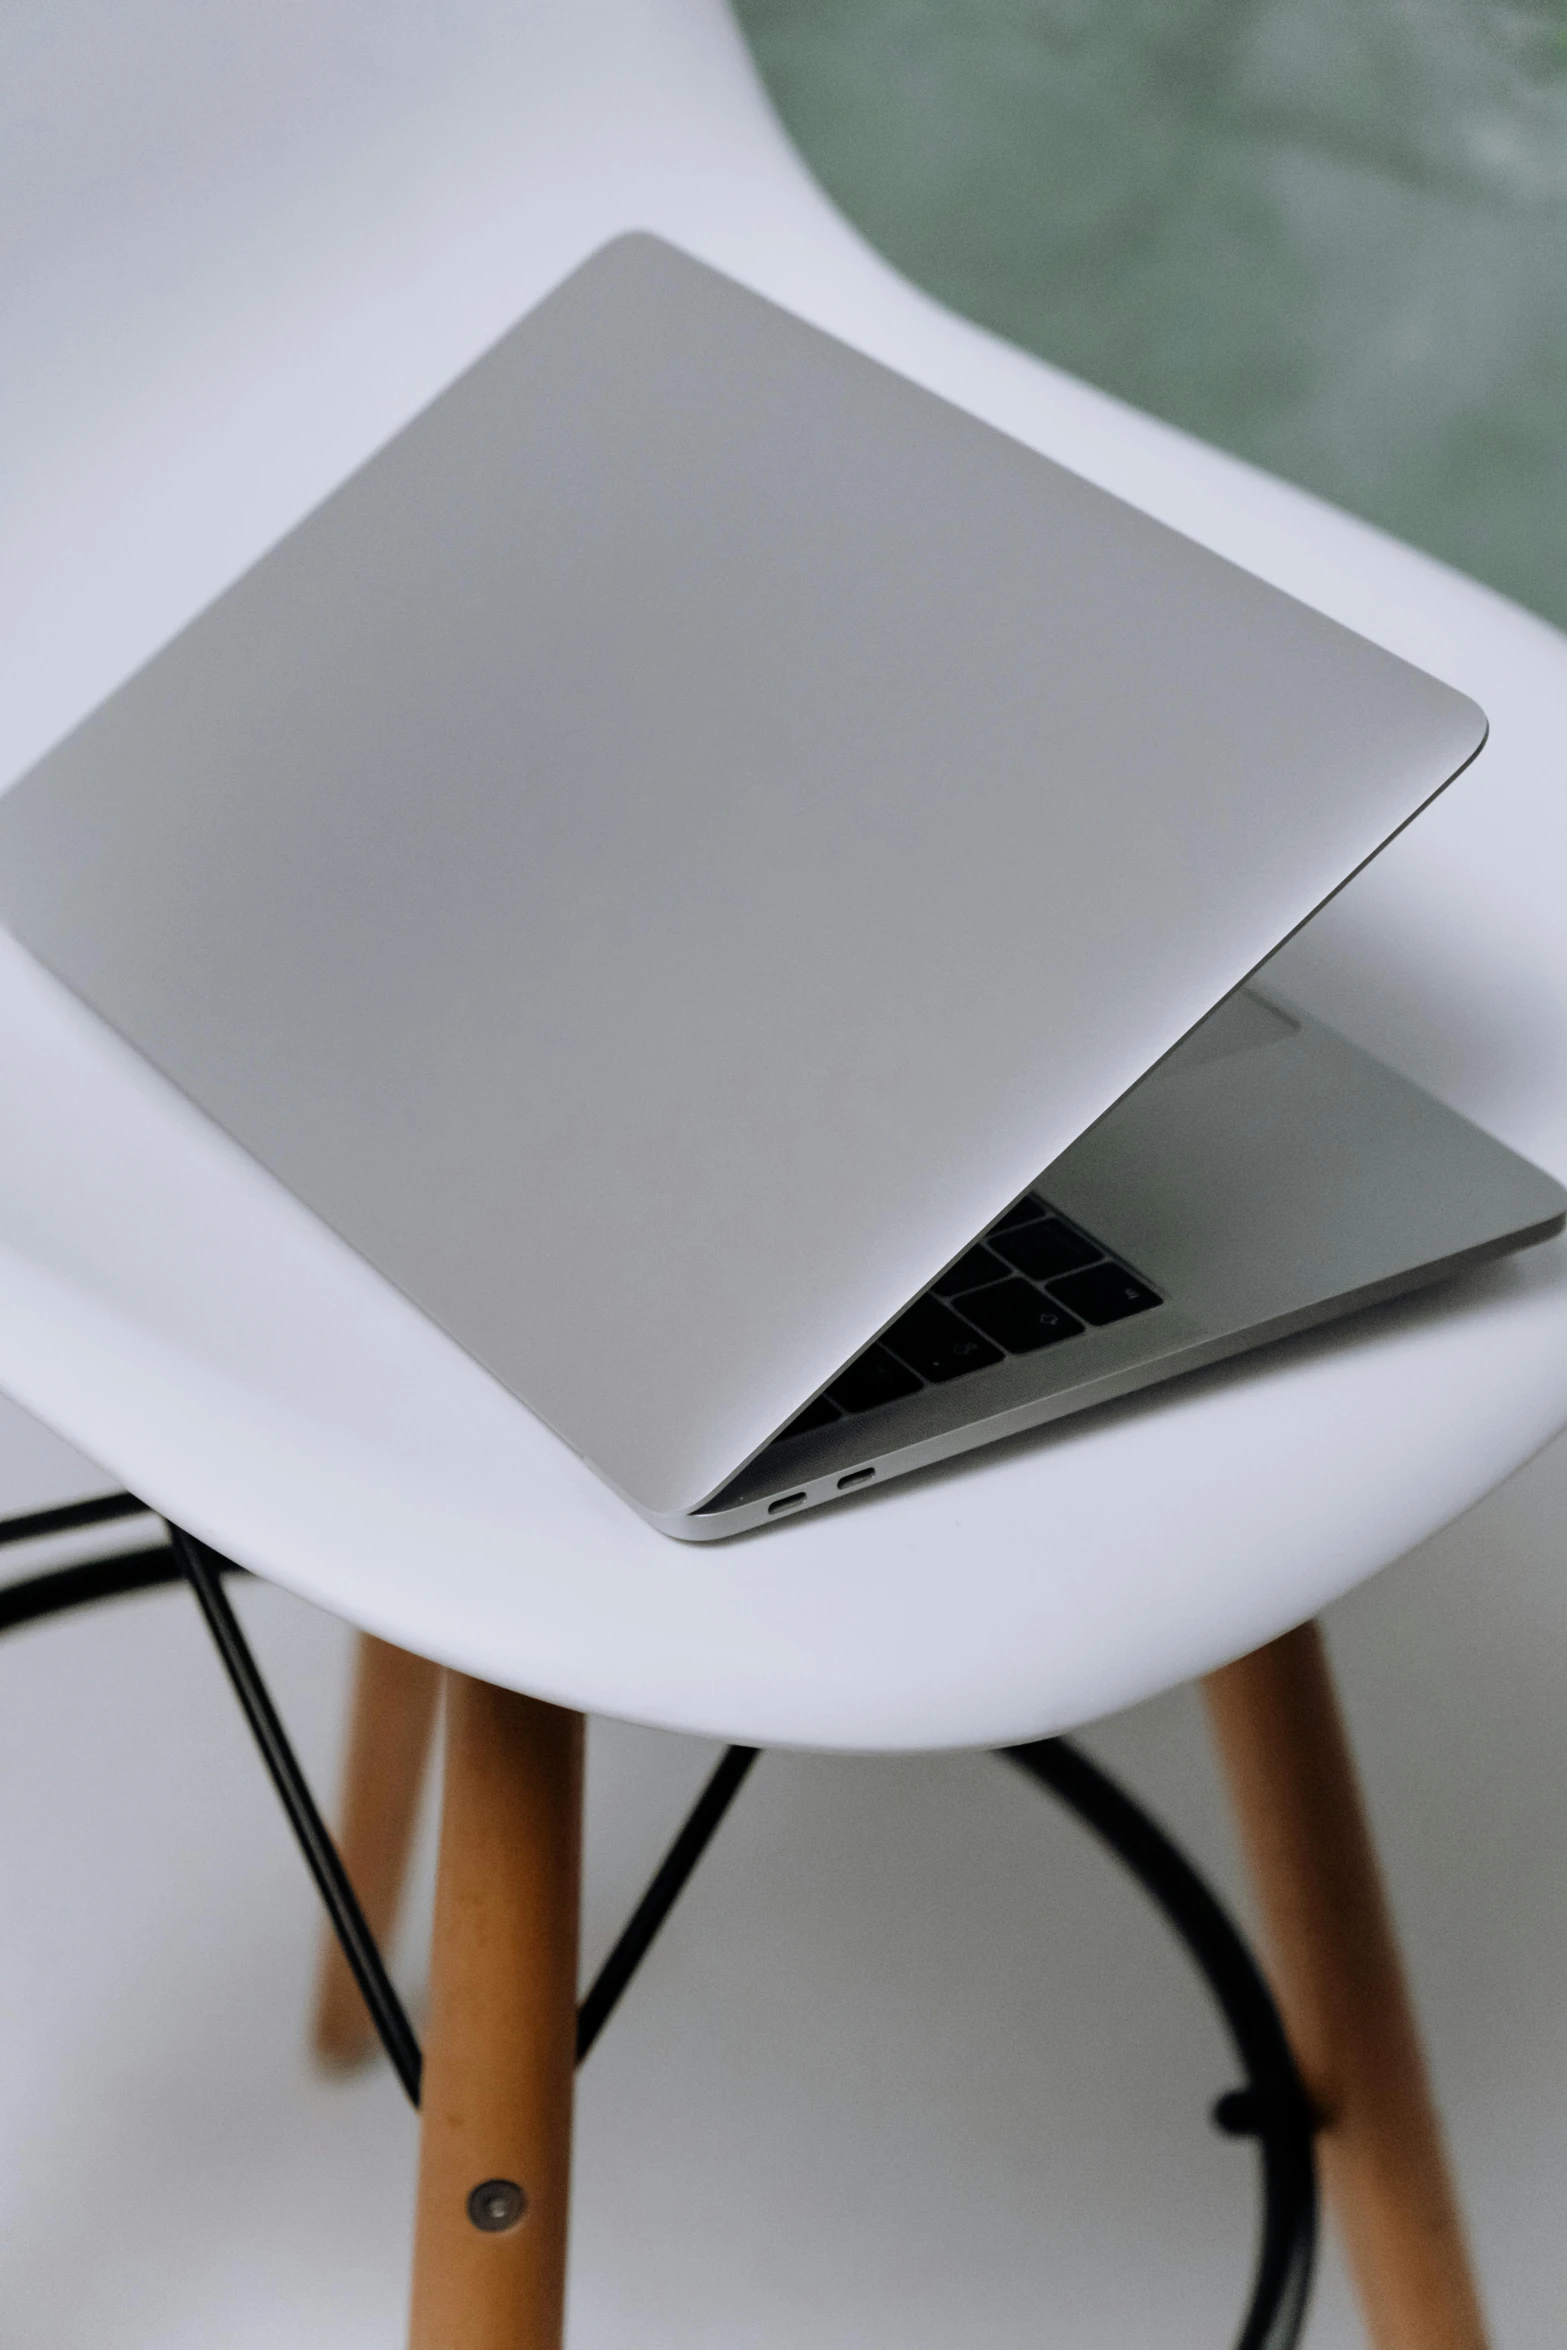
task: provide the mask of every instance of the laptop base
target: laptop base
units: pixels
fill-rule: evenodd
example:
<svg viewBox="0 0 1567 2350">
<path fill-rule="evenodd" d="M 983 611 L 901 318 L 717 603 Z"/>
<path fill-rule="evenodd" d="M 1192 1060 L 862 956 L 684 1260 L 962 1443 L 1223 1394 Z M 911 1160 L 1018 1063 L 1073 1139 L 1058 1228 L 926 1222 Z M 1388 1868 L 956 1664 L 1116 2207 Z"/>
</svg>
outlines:
<svg viewBox="0 0 1567 2350">
<path fill-rule="evenodd" d="M 1011 1210 L 983 1241 L 987 1250 L 1047 1266 L 1049 1239 L 1030 1256 L 1019 1244 L 1045 1221 L 1082 1242 L 1088 1266 L 1044 1273 L 1034 1287 L 1076 1325 L 1066 1336 L 961 1373 L 922 1379 L 907 1392 L 813 1425 L 809 1408 L 697 1513 L 655 1523 L 685 1539 L 710 1540 L 766 1524 L 1382 1302 L 1559 1233 L 1567 1217 L 1567 1193 L 1549 1176 L 1318 1022 L 1250 988 L 1232 997 L 1039 1178 L 1022 1223 Z M 1142 1298 L 1116 1319 L 1095 1324 L 1070 1310 L 1094 1278 L 1106 1303 L 1112 1271 Z M 984 1334 L 986 1287 L 943 1299 Z M 825 1392 L 857 1398 L 853 1375 L 873 1347 Z M 883 1352 L 914 1348 L 898 1335 L 909 1314 L 884 1334 Z M 1004 1257 L 988 1295 L 1019 1270 Z"/>
</svg>

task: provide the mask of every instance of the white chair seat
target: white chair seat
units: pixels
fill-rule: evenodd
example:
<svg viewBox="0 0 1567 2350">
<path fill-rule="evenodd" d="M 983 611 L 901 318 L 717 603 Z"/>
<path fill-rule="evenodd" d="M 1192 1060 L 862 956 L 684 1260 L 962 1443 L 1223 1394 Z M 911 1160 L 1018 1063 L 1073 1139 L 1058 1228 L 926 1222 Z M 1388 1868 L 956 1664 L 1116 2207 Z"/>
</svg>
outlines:
<svg viewBox="0 0 1567 2350">
<path fill-rule="evenodd" d="M 1567 1423 L 1567 1247 L 1560 1243 L 1395 1309 L 740 1543 L 691 1548 L 652 1533 L 558 1442 L 12 945 L 0 940 L 0 1384 L 155 1505 L 244 1563 L 408 1647 L 579 1708 L 761 1742 L 892 1748 L 1014 1740 L 1093 1716 L 1204 1669 L 1297 1621 L 1464 1509 Z M 1567 640 L 1497 597 L 1341 514 L 1057 374 L 943 312 L 880 263 L 824 202 L 781 135 L 719 0 L 580 0 L 523 16 L 510 113 L 486 86 L 421 200 L 368 226 L 351 201 L 301 235 L 296 272 L 236 286 L 226 253 L 192 267 L 159 364 L 167 396 L 147 404 L 85 389 L 54 442 L 40 418 L 33 521 L 0 546 L 0 597 L 16 600 L 0 766 L 13 774 L 599 241 L 629 225 L 654 229 L 1474 694 L 1492 717 L 1483 760 L 1272 966 L 1278 986 L 1553 1170 L 1567 1174 L 1567 936 L 1559 916 Z"/>
</svg>

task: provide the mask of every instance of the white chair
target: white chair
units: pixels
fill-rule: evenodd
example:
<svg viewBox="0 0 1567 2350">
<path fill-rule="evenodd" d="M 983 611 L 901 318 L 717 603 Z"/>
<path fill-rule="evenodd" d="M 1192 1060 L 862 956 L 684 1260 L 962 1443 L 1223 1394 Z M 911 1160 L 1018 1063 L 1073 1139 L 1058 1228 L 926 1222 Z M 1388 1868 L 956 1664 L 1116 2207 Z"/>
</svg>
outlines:
<svg viewBox="0 0 1567 2350">
<path fill-rule="evenodd" d="M 1267 1644 L 1476 1500 L 1567 1423 L 1567 1263 L 1561 1242 L 1433 1294 L 733 1549 L 679 1546 L 649 1531 L 539 1425 L 2 936 L 0 945 L 0 1383 L 200 1541 L 456 1675 L 415 2342 L 465 2341 L 550 2340 L 563 2241 L 576 1717 L 588 1709 L 742 1740 L 880 1750 L 1011 1743 L 1074 1724 Z M 84 390 L 52 450 L 42 422 L 34 520 L 0 548 L 0 583 L 18 597 L 2 767 L 13 774 L 588 251 L 622 227 L 647 226 L 1475 695 L 1494 723 L 1484 761 L 1284 951 L 1273 982 L 1549 1168 L 1567 1170 L 1567 957 L 1556 902 L 1565 826 L 1555 785 L 1567 647 L 1546 625 L 1374 531 L 1031 360 L 938 308 L 883 265 L 822 198 L 780 133 L 722 0 L 534 0 L 471 102 L 461 164 L 377 226 L 351 205 L 313 226 L 310 263 L 245 297 L 217 254 L 191 273 L 166 327 L 162 399 L 138 406 Z M 1388 1942 L 1370 1971 L 1399 2041 L 1390 2094 L 1363 2105 L 1366 2054 L 1343 2040 L 1344 1948 L 1318 1940 L 1325 1891 L 1377 1920 L 1374 1878 L 1309 1633 L 1214 1684 L 1226 1748 L 1260 1853 L 1292 1800 L 1297 1839 L 1270 1874 L 1282 1993 L 1310 2083 L 1346 2099 L 1326 2133 L 1380 2343 L 1474 2344 L 1481 2336 Z M 502 1856 L 502 1820 L 551 1885 L 557 1932 L 534 1949 L 543 1999 L 528 2033 L 474 2049 L 486 1960 L 454 1922 L 462 1867 L 475 1903 L 500 1902 L 520 1966 L 526 1882 Z M 523 2174 L 555 2184 L 558 2226 L 510 2239 L 465 2228 L 466 2184 Z M 478 2151 L 440 2087 L 476 2058 L 502 2086 L 499 2154 Z M 1334 1835 L 1352 1839 L 1348 1885 L 1321 1879 Z M 1328 1755 L 1335 1803 L 1314 1800 Z"/>
</svg>

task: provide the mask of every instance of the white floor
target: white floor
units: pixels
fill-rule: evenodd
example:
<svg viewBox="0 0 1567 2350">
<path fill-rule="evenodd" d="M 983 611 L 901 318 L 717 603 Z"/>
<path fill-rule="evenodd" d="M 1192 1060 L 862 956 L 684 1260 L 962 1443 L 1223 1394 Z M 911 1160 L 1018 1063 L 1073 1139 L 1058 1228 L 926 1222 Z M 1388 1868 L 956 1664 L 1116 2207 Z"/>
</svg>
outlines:
<svg viewBox="0 0 1567 2350">
<path fill-rule="evenodd" d="M 986 1756 L 879 1761 L 767 1756 L 582 2079 L 571 2334 L 574 2350 L 1022 2350 L 1023 2345 L 1217 2350 L 1231 2340 L 1252 2246 L 1252 2163 L 1204 2121 L 1233 2068 L 1182 1959 L 1122 1880 L 1038 1791 Z M 372 2350 L 399 2344 L 415 2147 L 413 2123 L 384 2069 L 346 2088 L 312 2080 L 300 2052 L 317 1925 L 310 1891 L 189 1600 L 172 1591 L 10 1637 L 0 1657 L 0 2334 L 25 2350 Z M 1332 1630 L 1430 2038 L 1500 2350 L 1555 2338 L 1567 2292 L 1559 2193 L 1567 2158 L 1567 1613 L 1560 1530 L 1567 1452 L 1558 1448 L 1460 1526 L 1337 1609 Z M 599 1956 L 710 1759 L 710 1749 L 662 1735 L 594 1725 L 585 1961 Z M 1181 1691 L 1095 1730 L 1092 1741 L 1232 1889 L 1235 1864 L 1195 1701 Z M 242 1601 L 288 1719 L 322 1788 L 331 1786 L 348 1648 L 341 1626 L 257 1586 Z M 2 1422 L 0 1492 L 11 1509 L 82 1489 L 79 1466 L 27 1423 Z M 1331 2255 L 1307 2340 L 1319 2350 L 1361 2339 Z M 416 1993 L 428 1900 L 429 1841 L 398 1969 Z"/>
</svg>

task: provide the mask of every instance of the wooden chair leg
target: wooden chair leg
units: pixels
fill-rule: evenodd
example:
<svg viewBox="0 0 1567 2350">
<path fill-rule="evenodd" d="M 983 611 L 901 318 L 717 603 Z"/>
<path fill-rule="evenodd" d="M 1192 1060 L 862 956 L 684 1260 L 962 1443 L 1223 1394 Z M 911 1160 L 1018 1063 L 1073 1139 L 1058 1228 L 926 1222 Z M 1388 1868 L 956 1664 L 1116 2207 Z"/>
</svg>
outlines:
<svg viewBox="0 0 1567 2350">
<path fill-rule="evenodd" d="M 1350 1750 L 1319 1628 L 1310 1623 L 1207 1677 L 1204 1693 L 1271 1946 L 1275 1990 L 1306 2085 L 1324 2119 L 1319 2146 L 1325 2185 L 1343 2232 L 1374 2350 L 1484 2350 L 1485 2331 L 1457 2202 L 1426 2075 L 1415 2018 Z"/>
<path fill-rule="evenodd" d="M 430 1662 L 364 1633 L 358 1639 L 350 1734 L 344 1773 L 338 1844 L 371 1930 L 385 1949 L 395 1923 L 431 1740 L 440 1673 Z M 377 2042 L 368 2011 L 334 1935 L 326 1934 L 322 1944 L 312 2038 L 316 2059 L 330 2070 L 351 2070 L 371 2055 Z"/>
<path fill-rule="evenodd" d="M 446 1681 L 446 1769 L 425 2054 L 410 2350 L 559 2350 L 564 2323 L 580 1881 L 583 1728 L 581 1716 L 453 1674 Z"/>
</svg>

